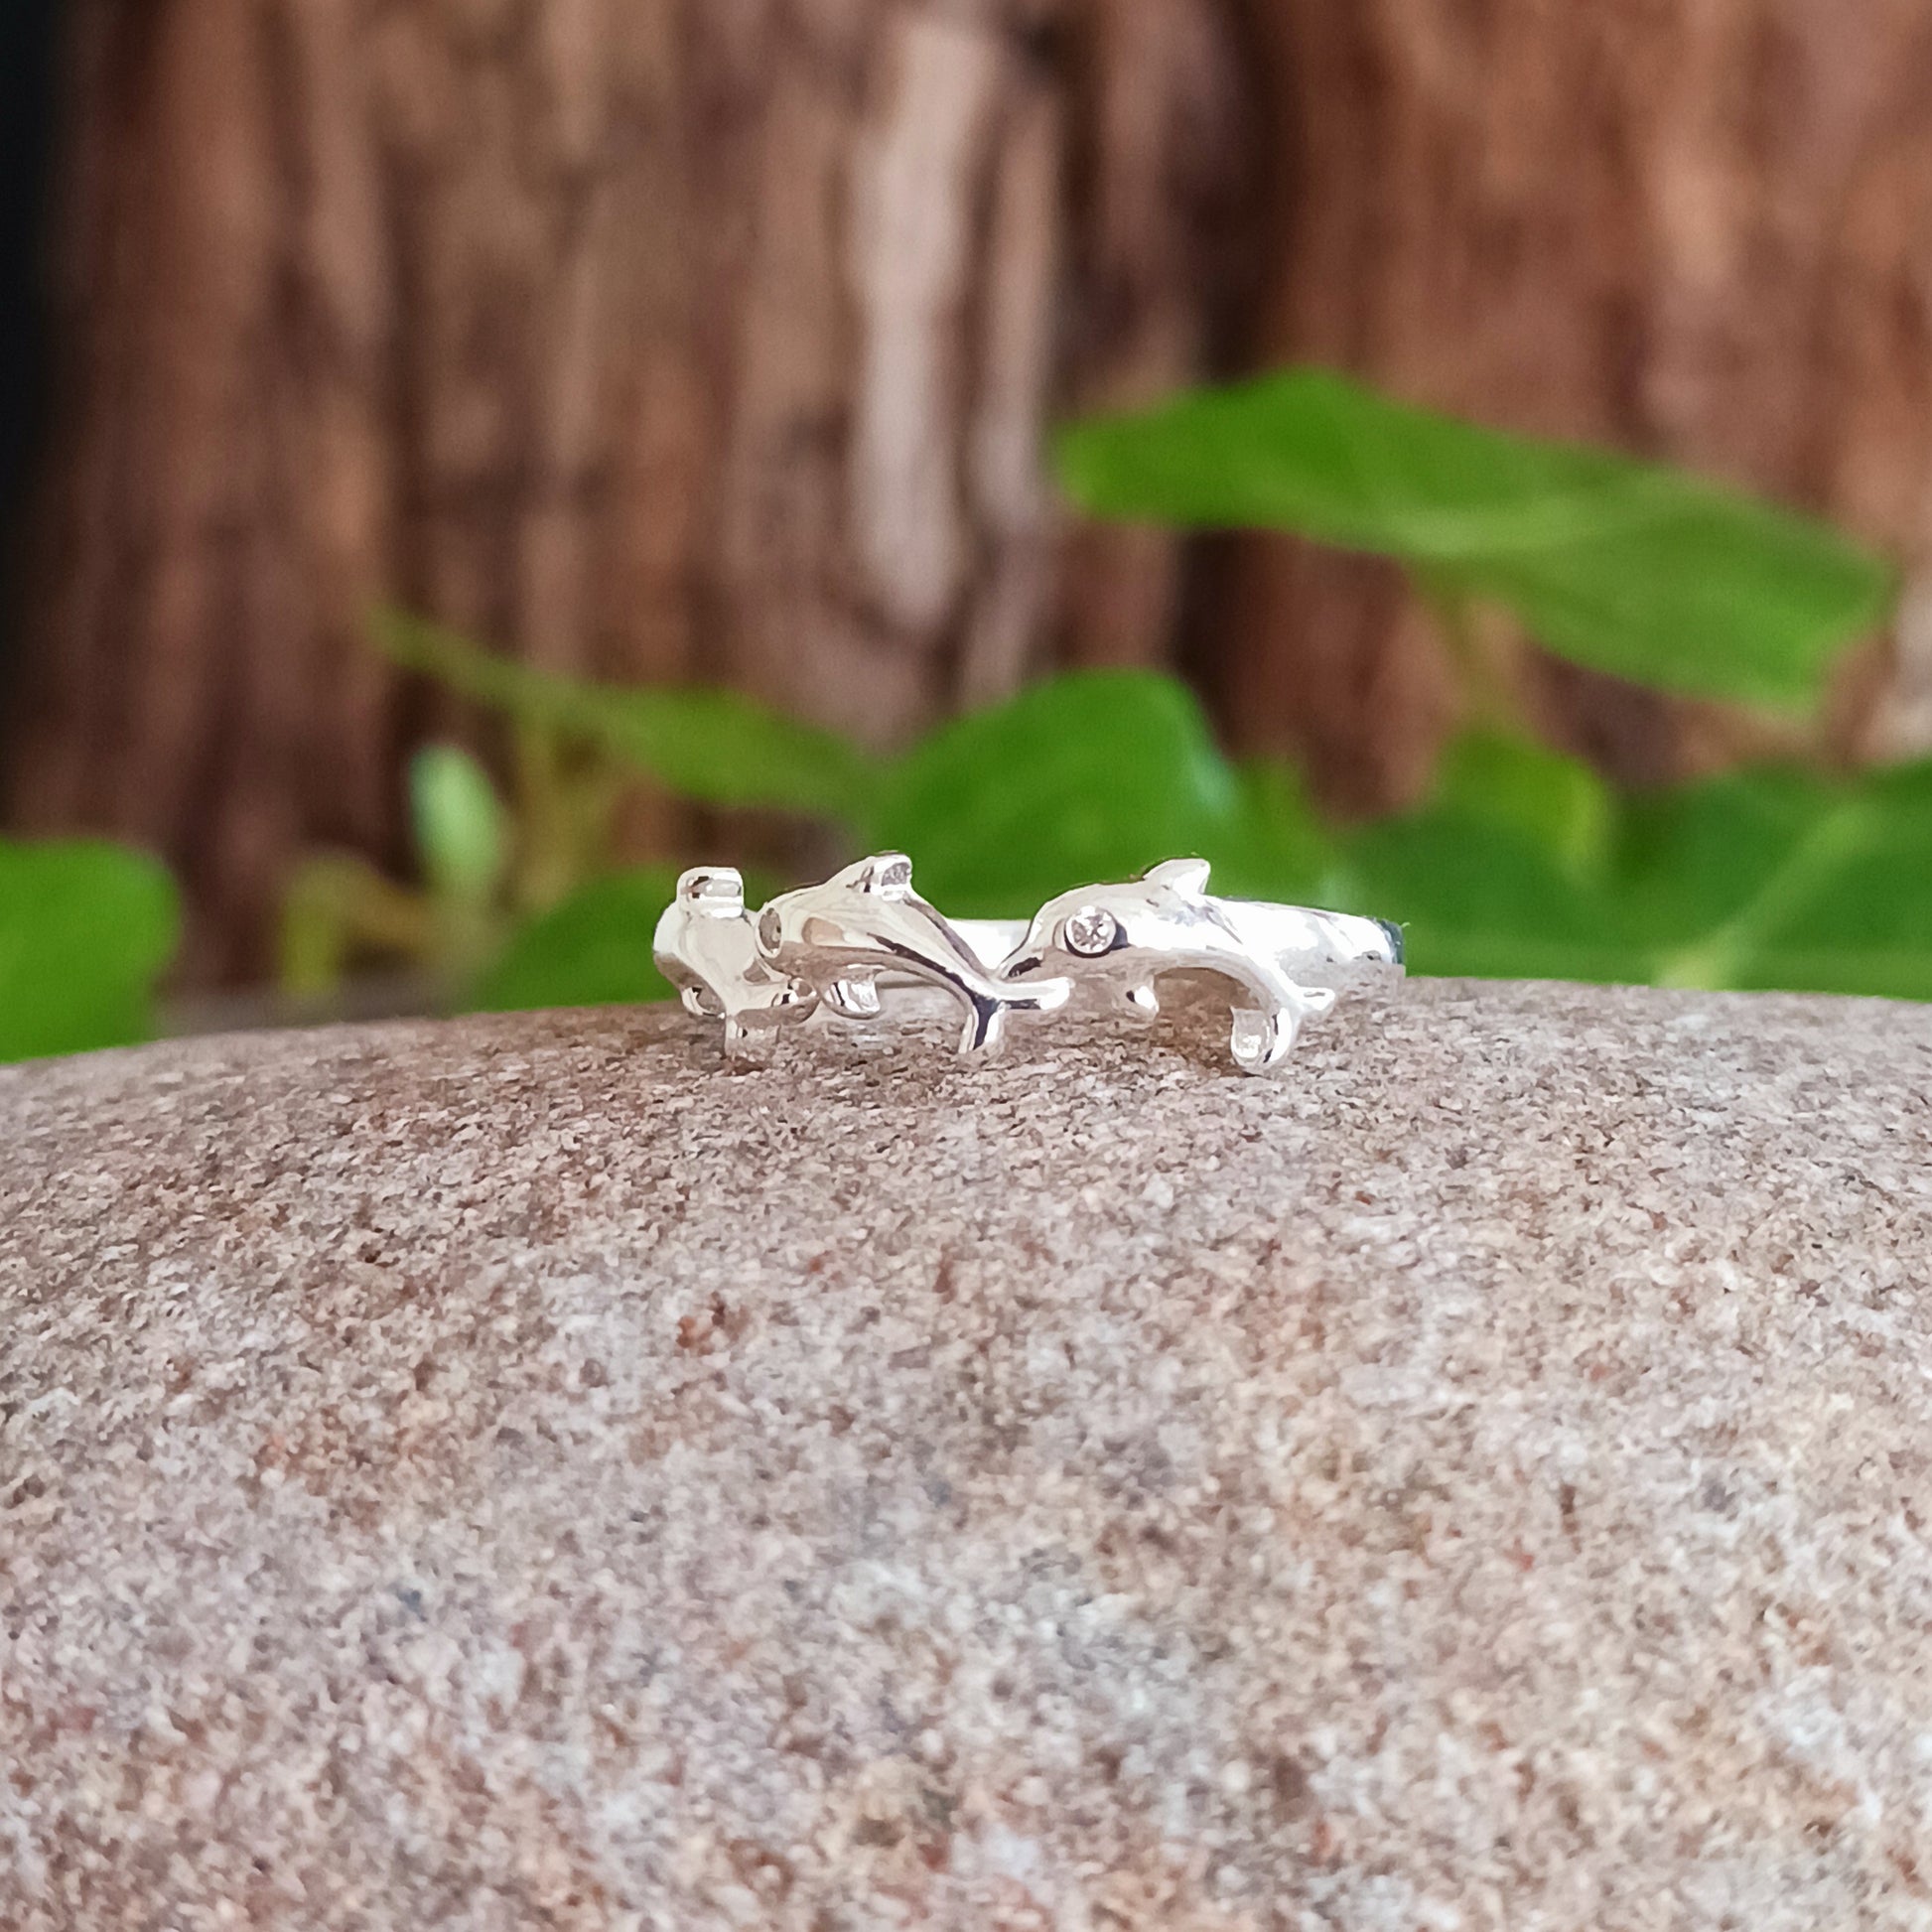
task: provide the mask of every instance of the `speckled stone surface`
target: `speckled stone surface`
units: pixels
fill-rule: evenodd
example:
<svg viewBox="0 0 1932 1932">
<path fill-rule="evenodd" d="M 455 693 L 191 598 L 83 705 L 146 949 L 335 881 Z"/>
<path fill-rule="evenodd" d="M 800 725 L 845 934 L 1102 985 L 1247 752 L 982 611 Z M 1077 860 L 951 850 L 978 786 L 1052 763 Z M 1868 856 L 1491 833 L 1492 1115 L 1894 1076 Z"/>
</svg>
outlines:
<svg viewBox="0 0 1932 1932">
<path fill-rule="evenodd" d="M 731 1074 L 697 1026 L 665 1012 L 571 1015 L 205 1041 L 0 1073 L 0 1922 L 12 1928 L 442 1927 L 1263 1929 L 1900 1928 L 1932 1924 L 1932 1008 L 1440 984 L 1314 1032 L 1279 1085 L 1232 1076 L 1211 1039 L 1034 1043 L 987 1072 L 858 1038 L 789 1040 L 767 1068 Z"/>
</svg>

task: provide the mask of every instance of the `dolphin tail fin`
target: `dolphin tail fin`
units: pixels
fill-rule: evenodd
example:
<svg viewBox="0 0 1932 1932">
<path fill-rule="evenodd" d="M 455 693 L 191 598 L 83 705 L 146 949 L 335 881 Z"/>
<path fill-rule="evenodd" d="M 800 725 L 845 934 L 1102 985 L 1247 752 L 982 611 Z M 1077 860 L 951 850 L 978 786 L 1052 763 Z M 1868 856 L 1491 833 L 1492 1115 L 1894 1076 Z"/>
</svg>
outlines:
<svg viewBox="0 0 1932 1932">
<path fill-rule="evenodd" d="M 1333 988 L 1299 988 L 1296 1000 L 1265 1011 L 1235 1010 L 1232 1023 L 1231 1051 L 1238 1065 L 1247 1073 L 1266 1074 L 1278 1070 L 1291 1054 L 1303 1024 L 1325 1015 L 1334 1007 L 1336 996 Z"/>
<path fill-rule="evenodd" d="M 1072 995 L 1072 982 L 1065 978 L 1052 978 L 1029 984 L 989 986 L 983 990 L 963 989 L 969 1009 L 960 1051 L 969 1056 L 989 1057 L 999 1051 L 1004 1042 L 1009 1016 L 1014 1013 L 1050 1013 L 1064 1006 Z"/>
<path fill-rule="evenodd" d="M 1298 1017 L 1290 1012 L 1275 1011 L 1237 1010 L 1233 1016 L 1230 1046 L 1233 1058 L 1243 1071 L 1253 1074 L 1271 1073 L 1285 1061 L 1293 1048 L 1298 1031 Z"/>
<path fill-rule="evenodd" d="M 1293 1052 L 1303 1015 L 1295 1010 L 1237 1010 L 1233 1015 L 1230 1046 L 1233 1058 L 1244 1072 L 1261 1076 L 1278 1070 Z"/>
<path fill-rule="evenodd" d="M 989 1058 L 998 1053 L 1004 1044 L 1006 1024 L 1010 1003 L 1003 998 L 974 994 L 969 996 L 966 1022 L 959 1050 L 963 1056 Z"/>
</svg>

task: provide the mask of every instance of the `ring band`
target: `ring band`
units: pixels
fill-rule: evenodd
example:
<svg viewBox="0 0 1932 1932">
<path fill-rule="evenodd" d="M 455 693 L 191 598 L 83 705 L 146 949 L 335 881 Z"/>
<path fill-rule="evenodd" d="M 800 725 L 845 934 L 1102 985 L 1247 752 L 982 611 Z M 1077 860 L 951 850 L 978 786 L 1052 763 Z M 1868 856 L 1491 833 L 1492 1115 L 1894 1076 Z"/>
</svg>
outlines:
<svg viewBox="0 0 1932 1932">
<path fill-rule="evenodd" d="M 997 1052 L 1014 1021 L 1081 1009 L 1148 1021 L 1160 1012 L 1156 982 L 1171 973 L 1210 974 L 1232 987 L 1230 1052 L 1243 1071 L 1267 1074 L 1283 1065 L 1304 1024 L 1328 1012 L 1340 991 L 1403 972 L 1402 934 L 1394 924 L 1363 916 L 1208 895 L 1208 863 L 1190 858 L 1166 862 L 1134 881 L 1079 889 L 1048 901 L 1031 921 L 949 920 L 912 890 L 910 859 L 889 852 L 846 868 L 823 884 L 779 895 L 755 915 L 745 903 L 742 877 L 730 867 L 685 872 L 655 933 L 653 955 L 692 1013 L 724 1022 L 727 1049 L 743 1051 L 758 1034 L 826 1012 L 841 1020 L 865 1021 L 920 1004 L 931 988 L 946 996 L 963 1014 L 962 1055 Z"/>
<path fill-rule="evenodd" d="M 1269 901 L 1230 899 L 1221 901 L 1286 972 L 1306 986 L 1327 986 L 1339 993 L 1404 977 L 1403 928 L 1387 920 Z M 1028 920 L 956 919 L 952 926 L 983 961 L 996 970 L 1027 939 Z M 915 984 L 907 974 L 902 983 Z"/>
</svg>

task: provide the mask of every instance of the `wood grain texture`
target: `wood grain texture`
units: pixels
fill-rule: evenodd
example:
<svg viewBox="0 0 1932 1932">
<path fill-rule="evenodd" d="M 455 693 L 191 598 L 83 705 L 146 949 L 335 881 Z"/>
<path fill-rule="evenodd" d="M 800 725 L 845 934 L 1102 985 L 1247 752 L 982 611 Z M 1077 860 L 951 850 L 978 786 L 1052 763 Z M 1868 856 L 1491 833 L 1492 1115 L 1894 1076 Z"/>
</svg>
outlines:
<svg viewBox="0 0 1932 1932">
<path fill-rule="evenodd" d="M 1240 85 L 1221 0 L 78 0 L 61 304 L 66 369 L 28 626 L 29 674 L 8 757 L 12 817 L 32 827 L 90 825 L 149 840 L 184 868 L 197 910 L 197 973 L 258 970 L 281 883 L 299 850 L 339 842 L 399 860 L 398 770 L 411 741 L 463 724 L 435 694 L 398 688 L 360 639 L 370 605 L 400 599 L 549 666 L 628 679 L 716 678 L 886 745 L 957 707 L 1007 693 L 1067 634 L 1082 658 L 1155 658 L 1172 631 L 1173 545 L 1104 535 L 1086 545 L 1088 596 L 1064 595 L 1039 440 L 1055 408 L 1151 395 L 1199 373 L 1215 305 L 1216 225 L 1235 206 L 1218 184 Z"/>
</svg>

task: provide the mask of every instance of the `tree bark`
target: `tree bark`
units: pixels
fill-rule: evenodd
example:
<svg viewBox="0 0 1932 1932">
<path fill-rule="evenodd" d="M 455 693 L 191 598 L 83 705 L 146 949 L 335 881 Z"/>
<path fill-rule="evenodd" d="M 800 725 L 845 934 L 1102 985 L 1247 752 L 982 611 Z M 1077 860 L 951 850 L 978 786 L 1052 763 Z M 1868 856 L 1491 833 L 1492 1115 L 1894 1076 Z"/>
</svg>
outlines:
<svg viewBox="0 0 1932 1932">
<path fill-rule="evenodd" d="M 66 357 L 9 766 L 12 817 L 31 827 L 89 825 L 149 840 L 178 863 L 192 892 L 199 976 L 258 971 L 290 861 L 319 842 L 398 857 L 401 754 L 446 708 L 388 673 L 361 638 L 369 606 L 397 599 L 550 666 L 621 679 L 722 679 L 876 743 L 895 743 L 951 708 L 1009 692 L 1060 637 L 1077 660 L 1148 660 L 1167 646 L 1177 580 L 1173 543 L 1107 532 L 1081 539 L 1065 572 L 1041 476 L 1041 426 L 1056 408 L 1146 397 L 1200 373 L 1231 265 L 1241 85 L 1232 8 L 1207 0 L 427 0 L 373 10 L 357 0 L 76 0 L 60 315 Z"/>
<path fill-rule="evenodd" d="M 1253 352 L 1261 359 L 1311 358 L 1359 370 L 1410 398 L 1529 432 L 1587 438 L 1682 463 L 1841 520 L 1920 570 L 1932 545 L 1932 327 L 1926 245 L 1932 203 L 1932 24 L 1911 0 L 1642 0 L 1598 8 L 1545 0 L 1272 0 L 1261 6 L 1278 119 L 1274 159 L 1287 227 Z M 1284 542 L 1249 545 L 1241 573 L 1237 648 L 1219 659 L 1221 707 L 1249 743 L 1305 752 L 1328 795 L 1365 807 L 1414 791 L 1454 706 L 1439 651 L 1390 571 Z M 1527 699 L 1553 729 L 1627 777 L 1655 778 L 1700 762 L 1720 740 L 1710 713 L 1547 664 L 1532 671 Z M 1842 747 L 1900 750 L 1932 744 L 1932 649 L 1923 618 L 1904 625 L 1888 675 L 1851 678 L 1835 724 Z"/>
</svg>

